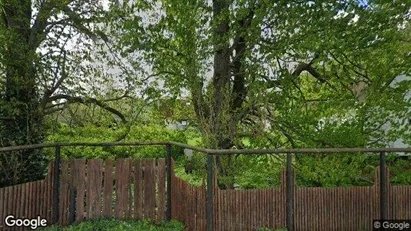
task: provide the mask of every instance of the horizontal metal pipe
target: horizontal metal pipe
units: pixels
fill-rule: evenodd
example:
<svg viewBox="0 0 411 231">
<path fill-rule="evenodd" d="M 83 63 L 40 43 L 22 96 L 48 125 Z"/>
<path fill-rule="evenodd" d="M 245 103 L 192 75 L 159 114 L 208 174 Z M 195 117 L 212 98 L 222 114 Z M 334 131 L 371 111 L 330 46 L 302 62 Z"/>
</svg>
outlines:
<svg viewBox="0 0 411 231">
<path fill-rule="evenodd" d="M 214 155 L 224 155 L 241 154 L 250 155 L 273 154 L 285 154 L 289 153 L 304 154 L 312 154 L 329 153 L 327 154 L 336 153 L 342 154 L 345 153 L 350 153 L 354 154 L 356 153 L 373 154 L 371 153 L 377 154 L 381 152 L 385 152 L 389 153 L 396 152 L 411 153 L 411 148 L 323 148 L 319 149 L 313 148 L 305 148 L 301 149 L 244 149 L 238 150 L 234 149 L 230 149 L 210 150 L 208 148 L 206 153 L 211 153 Z"/>
<path fill-rule="evenodd" d="M 378 153 L 382 152 L 389 153 L 396 152 L 411 153 L 411 147 L 405 148 L 320 148 L 285 149 L 209 149 L 197 147 L 177 142 L 169 141 L 159 141 L 145 142 L 136 141 L 132 142 L 76 142 L 48 143 L 29 145 L 17 146 L 13 146 L 0 148 L 0 152 L 6 152 L 23 150 L 44 148 L 48 148 L 58 146 L 64 147 L 73 146 L 71 147 L 78 146 L 131 146 L 154 145 L 166 145 L 168 144 L 208 154 L 217 155 L 226 155 L 239 154 L 250 155 L 273 154 L 285 154 L 289 153 L 306 154 L 331 153 Z"/>
<path fill-rule="evenodd" d="M 59 146 L 63 147 L 66 146 L 66 147 L 70 146 L 74 147 L 75 146 L 95 146 L 99 147 L 116 146 L 132 146 L 153 145 L 165 145 L 169 143 L 167 142 L 158 141 L 150 142 L 139 142 L 135 141 L 137 142 L 64 142 L 50 143 L 46 143 L 30 145 L 12 146 L 0 148 L 0 152 L 6 152 L 23 150 L 36 149 L 45 148 L 49 148 Z"/>
</svg>

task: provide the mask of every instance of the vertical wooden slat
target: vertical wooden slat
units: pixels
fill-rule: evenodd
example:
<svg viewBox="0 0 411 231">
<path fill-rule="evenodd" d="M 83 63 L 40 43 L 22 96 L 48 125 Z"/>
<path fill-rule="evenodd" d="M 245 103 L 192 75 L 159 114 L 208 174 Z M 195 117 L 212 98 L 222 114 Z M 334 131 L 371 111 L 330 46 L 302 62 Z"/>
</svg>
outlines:
<svg viewBox="0 0 411 231">
<path fill-rule="evenodd" d="M 131 218 L 131 212 L 132 208 L 131 204 L 133 200 L 132 201 L 131 194 L 131 182 L 132 178 L 131 177 L 132 173 L 131 164 L 131 159 L 126 159 L 125 161 L 125 165 L 123 170 L 124 180 L 123 179 L 124 185 L 124 195 L 126 195 L 123 202 L 123 206 L 125 210 L 124 218 L 129 219 Z M 154 188 L 154 183 L 153 186 Z M 155 193 L 154 196 L 155 198 Z"/>
<path fill-rule="evenodd" d="M 263 197 L 262 192 L 263 194 L 263 189 L 259 189 L 258 191 L 257 189 L 258 195 L 258 206 L 259 204 L 258 211 L 258 218 L 259 216 L 258 223 L 258 227 L 264 227 L 264 220 L 265 214 L 263 214 L 263 205 L 264 207 L 263 201 Z M 238 220 L 239 224 L 241 221 L 242 220 Z"/>
<path fill-rule="evenodd" d="M 153 170 L 154 166 L 154 160 L 152 159 L 147 159 L 146 161 L 145 159 L 145 163 L 144 180 L 145 178 L 144 187 L 144 196 L 145 200 L 144 207 L 145 218 L 150 218 L 152 219 L 154 214 L 155 200 L 155 188 L 153 187 L 155 183 L 154 180 L 154 174 Z"/>
<path fill-rule="evenodd" d="M 91 212 L 90 214 L 91 206 L 91 200 L 93 196 L 90 191 L 90 187 L 93 187 L 90 185 L 92 176 L 91 177 L 92 167 L 91 165 L 92 159 L 88 159 L 86 162 L 86 168 L 85 172 L 86 176 L 86 185 L 85 183 L 86 192 L 84 206 L 85 213 L 84 211 L 85 219 L 90 219 L 90 218 Z"/>
<path fill-rule="evenodd" d="M 12 196 L 10 191 L 11 189 L 11 187 L 7 187 L 3 188 L 5 189 L 5 205 L 4 212 L 5 216 L 8 216 L 10 213 L 11 203 L 11 199 L 10 199 Z"/>
<path fill-rule="evenodd" d="M 250 209 L 247 209 L 247 211 L 243 216 L 245 223 L 245 229 L 249 230 L 250 228 L 251 230 L 252 224 L 249 215 Z M 250 196 L 250 191 L 249 189 L 244 191 L 244 200 L 243 204 L 246 208 L 250 208 L 251 205 L 250 204 L 251 201 Z"/>
<path fill-rule="evenodd" d="M 244 212 L 240 199 L 240 197 L 239 190 L 233 190 L 235 198 L 235 211 L 239 211 L 234 213 L 235 217 L 236 228 L 237 230 L 241 230 L 245 228 L 242 227 L 242 222 L 240 218 L 242 212 Z M 258 200 L 257 203 L 257 207 L 259 203 L 259 201 Z"/>
<path fill-rule="evenodd" d="M 47 194 L 48 178 L 46 176 L 44 180 L 42 180 L 42 197 L 43 195 L 42 204 L 42 217 L 45 218 L 47 217 L 47 211 L 48 207 L 47 202 L 48 199 Z"/>
<path fill-rule="evenodd" d="M 159 159 L 158 162 L 158 212 L 157 214 L 158 220 L 164 220 L 165 218 L 165 193 L 165 173 L 166 175 L 165 168 L 165 159 Z"/>
<path fill-rule="evenodd" d="M 179 179 L 181 187 L 182 187 L 181 192 L 182 192 L 180 196 L 181 206 L 180 213 L 180 217 L 182 217 L 182 220 L 186 221 L 185 220 L 185 216 L 187 204 L 186 197 L 187 199 L 187 193 L 186 186 L 182 180 L 180 179 Z"/>
<path fill-rule="evenodd" d="M 14 197 L 14 204 L 13 215 L 17 216 L 16 217 L 20 216 L 20 207 L 21 203 L 20 205 L 21 191 L 21 184 L 13 186 L 15 188 Z"/>
<path fill-rule="evenodd" d="M 44 214 L 43 215 L 46 220 L 47 218 L 47 220 L 50 225 L 50 220 L 48 219 L 48 215 L 49 203 L 48 205 L 49 198 L 48 193 L 49 187 L 50 169 L 50 163 L 47 167 L 47 174 L 44 180 L 43 186 L 44 188 L 44 203 L 43 210 Z"/>
<path fill-rule="evenodd" d="M 40 216 L 41 216 L 41 212 L 42 208 L 43 200 L 42 187 L 41 189 L 42 183 L 41 185 L 42 180 L 40 180 L 36 182 L 37 186 L 36 185 L 37 189 L 37 198 L 36 196 L 37 205 L 35 217 Z"/>
<path fill-rule="evenodd" d="M 265 212 L 266 203 L 265 205 L 264 202 L 264 193 L 265 189 L 261 189 L 260 192 L 260 215 L 261 213 L 260 227 L 266 227 L 265 222 L 265 221 L 267 214 L 263 212 Z"/>
<path fill-rule="evenodd" d="M 128 192 L 130 179 L 129 178 L 130 174 L 129 169 L 130 162 L 128 160 L 124 159 L 121 159 L 117 160 L 116 168 L 115 173 L 116 171 L 116 208 L 115 206 L 116 214 L 116 218 L 121 219 L 128 216 L 127 214 L 129 210 L 128 204 L 129 198 L 129 194 Z"/>
<path fill-rule="evenodd" d="M 252 196 L 252 189 L 248 189 L 250 190 L 247 190 L 247 198 L 248 204 L 249 209 L 247 214 L 247 218 L 249 221 L 249 228 L 250 230 L 254 229 L 253 214 L 252 215 L 253 211 L 252 210 L 254 202 Z M 230 209 L 230 207 L 227 208 Z"/>
<path fill-rule="evenodd" d="M 33 218 L 33 201 L 35 200 L 33 196 L 33 182 L 29 182 L 28 184 L 27 182 L 28 189 L 29 187 L 28 200 L 28 207 L 27 218 Z"/>
<path fill-rule="evenodd" d="M 47 215 L 47 198 L 48 200 L 47 195 L 47 177 L 43 180 L 42 181 L 42 207 L 41 205 L 42 209 L 41 210 L 42 216 L 44 219 Z"/>
<path fill-rule="evenodd" d="M 49 225 L 51 221 L 50 219 L 49 221 L 49 208 L 51 208 L 49 204 L 49 200 L 50 196 L 49 197 L 50 187 L 50 174 L 48 169 L 48 173 L 44 181 L 44 198 L 45 196 L 44 203 L 44 218 L 47 219 Z"/>
<path fill-rule="evenodd" d="M 10 211 L 9 210 L 11 206 L 10 204 L 11 202 L 10 197 L 11 199 L 10 188 L 11 187 L 6 187 L 5 190 L 5 204 L 4 213 L 6 216 L 10 214 Z"/>
<path fill-rule="evenodd" d="M 205 206 L 204 208 L 203 204 L 203 188 L 201 185 L 198 191 L 197 211 L 197 212 L 199 215 L 199 230 L 205 230 L 205 223 L 203 222 L 205 218 L 204 217 Z M 216 229 L 218 229 L 219 225 L 217 223 Z M 217 213 L 218 215 L 219 213 L 220 209 Z"/>
<path fill-rule="evenodd" d="M 216 224 L 215 229 L 218 230 L 219 230 L 221 226 L 221 222 L 222 205 L 223 202 L 221 198 L 221 191 L 217 185 L 215 186 L 216 190 L 216 195 L 214 195 L 218 198 L 218 202 L 217 211 L 215 215 Z M 199 201 L 201 204 L 202 195 L 200 194 L 201 196 L 200 197 Z M 201 191 L 200 193 L 203 191 L 201 189 Z"/>
<path fill-rule="evenodd" d="M 200 221 L 201 218 L 199 209 L 198 209 L 200 205 L 199 202 L 199 194 L 200 192 L 198 187 L 195 187 L 194 190 L 194 201 L 193 208 L 195 215 L 195 227 L 194 225 L 195 230 L 201 230 Z M 216 225 L 213 226 L 216 227 Z"/>
<path fill-rule="evenodd" d="M 178 178 L 179 191 L 177 191 L 177 192 L 179 196 L 179 204 L 178 213 L 178 217 L 183 220 L 184 218 L 183 213 L 184 215 L 184 211 L 185 205 L 183 199 L 184 197 L 185 199 L 185 194 L 183 182 Z"/>
<path fill-rule="evenodd" d="M 40 190 L 40 181 L 36 181 L 34 182 L 35 188 L 35 203 L 34 214 L 34 218 L 35 218 L 39 215 L 41 199 Z"/>
<path fill-rule="evenodd" d="M 15 214 L 14 209 L 15 211 L 15 198 L 14 196 L 16 192 L 15 187 L 16 186 L 9 186 L 10 190 L 10 192 L 11 196 L 9 200 L 11 201 L 9 211 L 10 214 Z"/>
<path fill-rule="evenodd" d="M 28 183 L 25 183 L 23 184 L 25 189 L 24 198 L 24 204 L 23 217 L 27 218 L 29 213 L 28 210 L 29 212 L 29 202 L 30 204 L 29 197 L 29 188 Z"/>
<path fill-rule="evenodd" d="M 171 202 L 172 202 L 171 210 L 172 214 L 171 218 L 173 219 L 177 219 L 178 217 L 177 211 L 178 200 L 178 196 L 176 192 L 177 192 L 178 187 L 178 183 L 176 177 L 173 172 L 171 177 L 173 182 L 172 183 L 173 187 L 171 188 L 172 198 Z"/>
<path fill-rule="evenodd" d="M 134 210 L 133 217 L 136 219 L 141 219 L 142 217 L 142 196 L 143 198 L 142 191 L 142 186 L 143 182 L 142 173 L 142 168 L 141 161 L 142 160 L 138 159 L 134 162 Z"/>
<path fill-rule="evenodd" d="M 9 199 L 12 201 L 11 205 L 10 214 L 16 215 L 17 201 L 16 199 L 17 199 L 15 195 L 18 193 L 17 190 L 17 185 L 12 185 L 14 186 L 10 186 L 11 190 L 12 197 Z"/>
<path fill-rule="evenodd" d="M 65 204 L 64 217 L 64 224 L 67 225 L 69 224 L 69 211 L 70 193 L 72 186 L 72 166 L 73 168 L 71 160 L 66 160 L 68 167 L 67 172 L 65 173 L 67 176 L 67 187 Z"/>
<path fill-rule="evenodd" d="M 67 216 L 68 203 L 67 202 L 69 197 L 68 193 L 69 187 L 69 163 L 67 160 L 63 160 L 62 162 L 61 160 L 61 173 L 60 171 L 61 178 L 60 176 L 61 181 L 60 185 L 61 189 L 60 191 L 61 195 L 60 200 L 60 207 L 59 205 L 60 213 L 59 218 L 61 226 L 62 225 L 67 225 L 68 221 Z"/>
<path fill-rule="evenodd" d="M 317 211 L 317 221 L 320 226 L 324 225 L 323 224 L 322 215 L 323 217 L 322 213 L 326 208 L 324 207 L 324 203 L 323 196 L 321 188 L 316 188 L 315 192 L 316 196 L 316 200 L 317 204 L 316 203 Z"/>
<path fill-rule="evenodd" d="M 20 186 L 22 185 L 15 185 L 13 186 L 14 190 L 14 198 L 13 200 L 14 202 L 12 214 L 16 216 L 20 215 L 19 214 L 20 206 L 19 201 L 20 203 L 20 191 L 21 187 Z"/>
<path fill-rule="evenodd" d="M 201 193 L 201 199 L 200 201 L 201 205 L 202 223 L 202 229 L 205 230 L 206 230 L 206 186 L 204 182 L 205 181 L 203 181 Z M 221 209 L 219 213 L 221 217 Z M 220 192 L 221 194 L 221 191 Z"/>
<path fill-rule="evenodd" d="M 67 225 L 69 224 L 69 209 L 70 193 L 72 186 L 72 163 L 70 160 L 66 160 L 68 167 L 67 172 L 64 174 L 67 174 L 67 187 L 65 204 L 64 217 L 64 224 Z"/>
<path fill-rule="evenodd" d="M 46 193 L 45 189 L 46 185 L 46 181 L 45 180 L 41 180 L 40 185 L 41 204 L 40 205 L 40 215 L 43 219 L 46 215 L 45 215 L 46 213 Z"/>
<path fill-rule="evenodd" d="M 264 213 L 266 205 L 264 203 L 264 189 L 259 189 L 259 197 L 260 195 L 259 204 L 260 206 L 259 211 L 261 218 L 259 220 L 259 227 L 266 227 L 265 224 L 265 219 L 267 215 L 267 214 Z"/>
<path fill-rule="evenodd" d="M 66 193 L 68 185 L 67 186 L 68 176 L 68 165 L 67 161 L 61 161 L 61 165 L 60 182 L 60 190 L 59 211 L 59 219 L 58 223 L 61 225 L 63 225 L 65 220 L 64 217 L 65 213 L 64 210 L 66 209 L 65 205 L 66 197 L 67 193 Z"/>
<path fill-rule="evenodd" d="M 100 218 L 101 216 L 101 199 L 102 177 L 102 160 L 100 159 L 92 159 L 88 161 L 87 177 L 88 181 L 87 186 L 88 200 L 87 213 L 87 217 L 91 219 Z"/>
<path fill-rule="evenodd" d="M 112 206 L 113 198 L 112 199 L 113 193 L 113 160 L 109 159 L 105 161 L 104 178 L 104 199 L 103 214 L 104 218 L 111 218 L 113 215 L 113 210 Z"/>
<path fill-rule="evenodd" d="M 189 187 L 187 187 L 186 199 L 185 203 L 187 206 L 187 210 L 183 213 L 185 222 L 187 224 L 187 228 L 188 230 L 192 230 L 195 228 L 192 225 L 192 219 L 189 219 L 193 217 L 193 214 L 191 212 L 192 199 L 191 194 L 191 187 L 188 186 L 190 185 L 184 184 Z M 192 216 L 190 217 L 189 218 L 189 213 Z M 185 181 L 184 183 L 186 183 Z"/>
<path fill-rule="evenodd" d="M 2 214 L 3 212 L 4 216 L 7 216 L 8 214 L 8 210 L 9 196 L 8 187 L 4 187 L 6 188 L 2 188 L 4 197 L 4 205 L 2 209 Z M 2 218 L 2 225 L 4 221 Z"/>
<path fill-rule="evenodd" d="M 312 226 L 312 216 L 311 218 L 312 212 L 312 194 L 310 188 L 305 188 L 305 194 L 303 198 L 305 198 L 306 210 L 306 218 L 305 227 L 308 227 L 310 229 Z"/>
<path fill-rule="evenodd" d="M 120 219 L 122 218 L 123 212 L 122 214 L 123 209 L 121 203 L 122 194 L 121 196 L 122 190 L 122 186 L 121 182 L 122 174 L 122 169 L 123 163 L 122 159 L 118 159 L 116 162 L 115 169 L 115 192 L 116 198 L 114 210 L 115 214 L 115 218 Z"/>
<path fill-rule="evenodd" d="M 46 181 L 43 179 L 40 184 L 41 192 L 40 190 L 41 195 L 41 199 L 40 212 L 42 218 L 44 218 L 46 213 L 45 210 L 46 212 L 46 193 L 45 189 Z"/>
<path fill-rule="evenodd" d="M 4 212 L 5 203 L 6 199 L 4 193 L 4 188 L 0 188 L 0 226 L 3 226 L 4 219 L 3 218 L 7 215 Z"/>
<path fill-rule="evenodd" d="M 235 222 L 234 218 L 235 206 L 234 208 L 235 201 L 234 194 L 232 190 L 227 190 L 229 196 L 228 197 L 228 203 L 229 207 L 228 208 L 229 222 L 230 226 L 229 226 L 231 230 L 235 230 Z M 251 207 L 250 209 L 252 209 Z"/>
<path fill-rule="evenodd" d="M 53 180 L 53 175 L 54 161 L 52 161 L 49 166 L 48 179 L 48 184 L 47 201 L 47 218 L 49 225 L 52 221 L 51 222 L 52 217 L 52 200 L 53 184 L 52 186 Z"/>
<path fill-rule="evenodd" d="M 180 205 L 181 207 L 180 200 L 180 194 L 177 192 L 181 192 L 181 188 L 180 187 L 178 178 L 174 175 L 173 174 L 174 183 L 172 188 L 174 197 L 172 199 L 172 203 L 173 203 L 172 207 L 172 211 L 174 211 L 172 218 L 177 220 L 181 217 L 179 217 Z"/>
<path fill-rule="evenodd" d="M 265 194 L 266 200 L 266 204 L 265 202 L 266 206 L 267 216 L 267 226 L 268 228 L 272 229 L 275 227 L 271 226 L 271 220 L 273 216 L 272 209 L 273 205 L 274 206 L 271 202 L 270 204 L 270 196 L 272 189 L 267 189 Z"/>
<path fill-rule="evenodd" d="M 254 206 L 252 208 L 252 215 L 251 213 L 253 224 L 253 229 L 256 229 L 257 227 L 257 222 L 258 224 L 257 218 L 258 220 L 257 215 L 258 217 L 257 213 L 258 207 Z M 257 190 L 253 189 L 251 190 L 253 203 L 255 203 L 257 199 L 258 200 L 257 196 L 256 191 Z"/>
<path fill-rule="evenodd" d="M 193 229 L 198 230 L 197 225 L 197 221 L 198 219 L 196 211 L 196 195 L 197 187 L 191 186 L 191 205 L 192 221 Z"/>
<path fill-rule="evenodd" d="M 34 218 L 34 209 L 35 199 L 34 194 L 35 196 L 34 192 L 35 188 L 34 190 L 34 183 L 32 182 L 27 183 L 29 184 L 29 210 L 28 217 L 29 219 Z"/>
<path fill-rule="evenodd" d="M 85 176 L 86 160 L 84 159 L 75 159 L 74 161 L 73 159 L 72 174 L 72 179 L 73 187 L 77 190 L 76 194 L 75 217 L 75 223 L 80 222 L 84 220 L 84 210 L 85 188 L 85 182 L 86 174 Z"/>
</svg>

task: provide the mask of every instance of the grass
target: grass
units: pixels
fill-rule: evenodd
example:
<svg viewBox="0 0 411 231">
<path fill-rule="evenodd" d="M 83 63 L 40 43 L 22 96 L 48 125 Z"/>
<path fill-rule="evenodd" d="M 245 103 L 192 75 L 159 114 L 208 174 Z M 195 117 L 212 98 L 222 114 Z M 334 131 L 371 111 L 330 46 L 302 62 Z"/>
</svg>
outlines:
<svg viewBox="0 0 411 231">
<path fill-rule="evenodd" d="M 160 222 L 159 224 L 155 224 L 148 220 L 130 220 L 126 221 L 112 220 L 103 219 L 99 220 L 86 221 L 79 224 L 66 227 L 53 226 L 42 229 L 42 230 L 47 231 L 100 231 L 132 231 L 175 231 L 184 230 L 184 225 L 176 221 L 166 222 Z"/>
</svg>

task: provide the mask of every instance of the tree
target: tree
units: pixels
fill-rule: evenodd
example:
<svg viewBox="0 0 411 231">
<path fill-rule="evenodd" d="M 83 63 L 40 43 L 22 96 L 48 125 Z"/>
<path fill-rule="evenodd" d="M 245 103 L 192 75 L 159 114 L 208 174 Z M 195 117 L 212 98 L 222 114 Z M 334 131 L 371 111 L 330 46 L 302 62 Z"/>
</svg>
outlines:
<svg viewBox="0 0 411 231">
<path fill-rule="evenodd" d="M 90 96 L 86 86 L 92 73 L 96 75 L 94 81 L 98 80 L 97 73 L 84 64 L 84 60 L 90 60 L 90 47 L 97 41 L 108 41 L 98 26 L 104 19 L 105 12 L 101 1 L 78 1 L 74 0 L 64 1 L 45 0 L 37 1 L 26 0 L 22 1 L 12 0 L 2 0 L 0 4 L 0 55 L 0 87 L 1 91 L 0 108 L 0 134 L 2 146 L 33 144 L 43 142 L 45 134 L 44 121 L 46 115 L 63 109 L 65 105 L 73 103 L 90 104 L 95 104 L 119 117 L 124 122 L 128 122 L 121 112 L 102 101 Z M 47 162 L 45 154 L 40 151 L 23 151 L 18 153 L 1 155 L 1 186 L 42 178 Z"/>
<path fill-rule="evenodd" d="M 164 81 L 166 87 L 178 95 L 183 88 L 188 90 L 205 139 L 206 146 L 212 148 L 242 147 L 242 137 L 248 137 L 260 147 L 299 147 L 303 146 L 330 147 L 351 145 L 360 146 L 370 145 L 369 141 L 387 117 L 372 112 L 379 108 L 387 108 L 394 103 L 404 108 L 404 101 L 397 101 L 407 87 L 391 90 L 386 87 L 396 75 L 409 73 L 409 65 L 404 60 L 408 59 L 407 49 L 397 47 L 409 47 L 405 31 L 408 26 L 410 3 L 403 2 L 386 4 L 381 1 L 369 1 L 365 4 L 358 1 L 275 1 L 230 1 L 226 0 L 196 1 L 163 0 L 159 1 L 140 1 L 130 6 L 126 12 L 143 11 L 143 13 L 123 15 L 121 23 L 122 36 L 121 43 L 132 51 L 136 48 L 144 50 L 144 58 L 152 61 L 152 76 Z M 319 129 L 319 120 L 332 117 L 339 118 L 339 123 L 326 123 L 328 131 Z M 229 158 L 217 164 L 224 176 L 233 159 Z M 148 23 L 142 20 L 144 14 L 158 16 Z M 355 143 L 350 142 L 346 135 L 355 132 Z M 331 130 L 335 135 L 333 141 L 325 134 Z M 404 114 L 405 110 L 389 110 L 398 114 Z M 340 122 L 351 117 L 351 122 Z M 363 92 L 368 92 L 364 102 Z"/>
</svg>

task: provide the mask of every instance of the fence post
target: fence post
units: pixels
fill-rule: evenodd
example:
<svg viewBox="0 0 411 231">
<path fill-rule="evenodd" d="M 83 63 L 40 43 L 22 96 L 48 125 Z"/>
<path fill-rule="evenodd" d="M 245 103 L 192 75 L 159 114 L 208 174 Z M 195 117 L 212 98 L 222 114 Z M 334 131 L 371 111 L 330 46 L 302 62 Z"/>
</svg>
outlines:
<svg viewBox="0 0 411 231">
<path fill-rule="evenodd" d="M 292 155 L 291 153 L 287 153 L 286 172 L 286 220 L 287 230 L 289 231 L 293 231 L 294 229 L 294 200 L 294 181 L 293 177 L 292 160 Z"/>
<path fill-rule="evenodd" d="M 171 219 L 171 179 L 172 167 L 171 163 L 172 161 L 171 150 L 171 146 L 170 144 L 166 144 L 166 162 L 167 166 L 166 175 L 166 183 L 167 181 L 166 190 L 166 211 L 165 218 L 166 216 L 166 221 L 170 221 Z"/>
<path fill-rule="evenodd" d="M 213 185 L 213 181 L 214 171 L 213 173 L 214 167 L 213 165 L 214 161 L 214 155 L 210 154 L 207 154 L 207 184 L 206 201 L 207 205 L 206 210 L 206 223 L 207 231 L 212 231 L 213 229 L 213 189 L 214 191 Z"/>
<path fill-rule="evenodd" d="M 52 220 L 53 224 L 57 224 L 59 219 L 59 198 L 60 178 L 60 169 L 61 165 L 60 154 L 60 145 L 56 145 L 55 148 L 55 156 L 54 169 L 53 188 L 53 213 Z"/>
<path fill-rule="evenodd" d="M 387 199 L 387 180 L 386 161 L 386 156 L 384 152 L 381 152 L 380 155 L 380 219 L 383 220 L 387 219 L 387 212 L 388 208 Z"/>
</svg>

